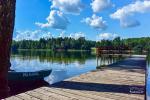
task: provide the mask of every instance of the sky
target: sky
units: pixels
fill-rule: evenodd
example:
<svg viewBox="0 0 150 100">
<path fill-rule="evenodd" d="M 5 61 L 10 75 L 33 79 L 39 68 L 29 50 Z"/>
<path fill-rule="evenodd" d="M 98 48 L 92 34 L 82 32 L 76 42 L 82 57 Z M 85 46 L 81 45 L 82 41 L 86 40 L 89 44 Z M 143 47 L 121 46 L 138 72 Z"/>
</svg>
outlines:
<svg viewBox="0 0 150 100">
<path fill-rule="evenodd" d="M 71 37 L 77 39 L 80 37 L 85 37 L 86 39 L 93 40 L 97 41 L 103 39 L 112 39 L 118 36 L 122 38 L 146 37 L 150 37 L 150 19 L 149 21 L 150 15 L 150 0 L 17 0 L 16 5 L 16 9 L 15 28 L 13 36 L 14 41 L 15 40 L 21 40 L 25 39 L 38 40 L 41 38 L 62 37 Z"/>
</svg>

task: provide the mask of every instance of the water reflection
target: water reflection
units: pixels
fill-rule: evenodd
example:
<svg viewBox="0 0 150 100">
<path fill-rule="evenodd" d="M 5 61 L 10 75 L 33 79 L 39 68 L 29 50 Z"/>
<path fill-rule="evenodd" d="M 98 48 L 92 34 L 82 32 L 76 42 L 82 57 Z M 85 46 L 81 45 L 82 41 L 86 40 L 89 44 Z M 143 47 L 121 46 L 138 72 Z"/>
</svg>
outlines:
<svg viewBox="0 0 150 100">
<path fill-rule="evenodd" d="M 121 60 L 125 59 L 127 57 L 125 57 L 121 55 L 108 55 L 104 54 L 106 55 L 99 55 L 97 58 L 97 68 L 99 68 L 99 67 L 108 65 Z"/>
<path fill-rule="evenodd" d="M 45 78 L 45 81 L 49 83 L 50 84 L 52 84 L 63 80 L 68 78 L 70 76 L 67 74 L 67 70 L 63 69 L 65 70 L 54 70 L 51 74 L 50 76 L 49 74 L 49 76 Z"/>
<path fill-rule="evenodd" d="M 20 57 L 20 59 L 24 60 L 29 59 L 27 60 L 39 59 L 40 62 L 50 62 L 54 63 L 56 62 L 68 64 L 73 62 L 75 61 L 79 61 L 80 64 L 85 63 L 86 58 L 87 59 L 91 59 L 95 57 L 95 55 L 91 55 L 91 52 L 58 52 L 42 51 L 34 51 L 28 50 L 30 51 L 25 50 L 27 51 L 18 51 L 12 52 L 12 57 L 16 57 L 14 56 Z"/>
<path fill-rule="evenodd" d="M 27 72 L 31 72 L 48 69 L 52 69 L 52 71 L 51 75 L 44 79 L 50 84 L 54 84 L 52 83 L 58 82 L 70 77 L 84 73 L 88 71 L 96 69 L 96 56 L 91 54 L 91 52 L 59 52 L 41 51 L 18 51 L 16 52 L 12 52 L 12 55 L 11 60 L 12 64 L 11 69 L 16 71 L 19 72 L 23 72 L 21 71 Z"/>
<path fill-rule="evenodd" d="M 147 82 L 146 86 L 147 96 L 147 100 L 150 100 L 150 53 L 147 57 Z"/>
<path fill-rule="evenodd" d="M 50 84 L 52 84 L 63 80 L 70 77 L 84 73 L 89 71 L 94 70 L 98 67 L 102 65 L 107 65 L 120 60 L 125 59 L 121 56 L 102 55 L 98 56 L 91 54 L 91 52 L 59 52 L 41 51 L 18 51 L 16 52 L 12 52 L 12 55 L 11 60 L 12 64 L 11 69 L 16 71 L 19 72 L 31 72 L 48 69 L 52 69 L 52 74 L 45 78 L 45 80 Z"/>
</svg>

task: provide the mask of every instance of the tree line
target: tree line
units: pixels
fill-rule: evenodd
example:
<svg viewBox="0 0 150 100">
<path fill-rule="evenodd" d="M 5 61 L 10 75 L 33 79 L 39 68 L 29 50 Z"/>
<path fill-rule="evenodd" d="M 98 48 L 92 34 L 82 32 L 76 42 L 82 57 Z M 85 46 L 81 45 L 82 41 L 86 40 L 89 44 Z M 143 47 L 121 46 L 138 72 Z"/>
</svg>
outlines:
<svg viewBox="0 0 150 100">
<path fill-rule="evenodd" d="M 39 40 L 27 40 L 15 41 L 15 39 L 12 43 L 12 50 L 23 49 L 42 49 L 59 50 L 91 50 L 91 48 L 98 47 L 104 47 L 108 46 L 115 47 L 125 46 L 131 49 L 132 50 L 137 51 L 141 51 L 145 50 L 146 51 L 150 51 L 150 37 L 134 38 L 122 39 L 119 37 L 116 38 L 112 40 L 105 40 L 97 41 L 87 40 L 83 37 L 81 37 L 78 39 L 71 38 L 67 37 L 63 38 L 59 37 L 60 38 L 52 38 L 46 39 L 42 38 Z"/>
<path fill-rule="evenodd" d="M 106 46 L 113 47 L 125 47 L 131 50 L 139 52 L 148 51 L 150 51 L 150 37 L 133 38 L 123 39 L 122 39 L 119 37 L 116 38 L 112 40 L 102 40 L 98 42 L 96 42 L 96 47 L 108 47 Z"/>
<path fill-rule="evenodd" d="M 66 37 L 64 38 L 60 37 L 58 38 L 51 38 L 47 39 L 41 38 L 39 41 L 29 40 L 13 41 L 12 45 L 12 49 L 14 50 L 19 49 L 43 49 L 58 50 L 70 50 L 68 49 L 77 50 L 90 50 L 92 46 L 93 47 L 94 47 L 96 42 L 95 41 L 87 40 L 83 37 L 81 37 L 78 39 L 70 38 Z"/>
</svg>

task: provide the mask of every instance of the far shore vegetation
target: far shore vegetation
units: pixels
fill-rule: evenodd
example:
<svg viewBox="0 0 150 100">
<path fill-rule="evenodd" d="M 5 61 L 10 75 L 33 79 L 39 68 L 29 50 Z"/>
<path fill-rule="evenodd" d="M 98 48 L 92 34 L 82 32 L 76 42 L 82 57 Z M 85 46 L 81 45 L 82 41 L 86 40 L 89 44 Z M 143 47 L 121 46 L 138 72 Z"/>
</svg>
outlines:
<svg viewBox="0 0 150 100">
<path fill-rule="evenodd" d="M 122 46 L 127 47 L 134 51 L 142 52 L 144 51 L 149 52 L 150 50 L 150 37 L 134 38 L 122 39 L 119 37 L 116 38 L 112 40 L 105 40 L 97 41 L 87 40 L 83 37 L 81 37 L 78 39 L 70 38 L 66 37 L 64 38 L 52 38 L 46 39 L 42 38 L 39 40 L 23 40 L 17 41 L 13 40 L 12 45 L 12 50 L 26 50 L 49 51 L 69 51 L 73 52 L 84 51 L 95 51 L 95 48 L 100 47 L 120 47 Z"/>
</svg>

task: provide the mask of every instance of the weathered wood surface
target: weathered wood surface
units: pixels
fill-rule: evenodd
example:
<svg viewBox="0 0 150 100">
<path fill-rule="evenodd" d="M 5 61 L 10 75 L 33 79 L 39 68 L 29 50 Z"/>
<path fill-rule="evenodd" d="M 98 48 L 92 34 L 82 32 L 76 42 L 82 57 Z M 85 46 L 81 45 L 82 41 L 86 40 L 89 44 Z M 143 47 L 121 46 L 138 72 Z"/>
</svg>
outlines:
<svg viewBox="0 0 150 100">
<path fill-rule="evenodd" d="M 144 91 L 145 87 L 145 69 L 146 63 L 145 58 L 130 58 L 123 61 L 109 66 L 108 68 L 102 69 L 95 71 L 89 72 L 66 80 L 47 87 L 43 87 L 39 88 L 19 94 L 18 95 L 7 98 L 5 99 L 8 100 L 32 100 L 30 99 L 37 100 L 144 100 L 145 95 Z"/>
</svg>

